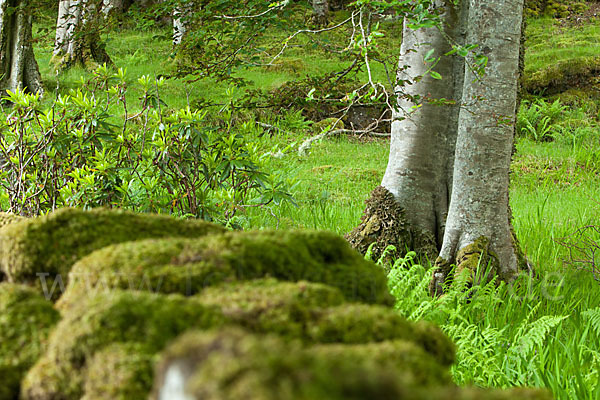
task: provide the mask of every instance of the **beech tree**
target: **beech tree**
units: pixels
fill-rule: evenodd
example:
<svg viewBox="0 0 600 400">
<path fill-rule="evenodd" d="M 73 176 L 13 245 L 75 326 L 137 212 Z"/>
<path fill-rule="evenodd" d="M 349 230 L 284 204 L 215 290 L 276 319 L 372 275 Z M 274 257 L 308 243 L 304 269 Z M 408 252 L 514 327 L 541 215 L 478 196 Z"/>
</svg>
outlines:
<svg viewBox="0 0 600 400">
<path fill-rule="evenodd" d="M 472 273 L 480 266 L 490 266 L 501 279 L 509 281 L 523 269 L 529 268 L 520 248 L 512 227 L 509 203 L 509 172 L 512 153 L 517 103 L 524 0 L 471 0 L 451 1 L 435 0 L 430 3 L 430 12 L 441 13 L 441 26 L 412 30 L 405 21 L 397 78 L 399 98 L 394 115 L 389 161 L 381 186 L 376 189 L 368 200 L 361 224 L 346 237 L 354 246 L 364 252 L 370 245 L 376 256 L 381 255 L 386 244 L 394 244 L 399 249 L 412 249 L 435 261 L 436 271 L 431 287 L 432 293 L 440 293 L 454 264 L 457 271 L 468 270 Z"/>
<path fill-rule="evenodd" d="M 55 43 L 52 62 L 59 69 L 64 69 L 76 64 L 92 67 L 98 64 L 107 63 L 111 61 L 100 38 L 99 30 L 100 22 L 103 18 L 102 8 L 106 6 L 102 1 L 94 0 L 60 0 L 59 5 Z"/>
<path fill-rule="evenodd" d="M 328 22 L 329 12 L 329 4 L 328 0 L 312 0 L 313 14 L 313 18 L 315 23 L 319 26 L 324 25 Z"/>
<path fill-rule="evenodd" d="M 38 65 L 35 59 L 32 44 L 32 23 L 31 8 L 26 0 L 0 0 L 0 91 L 24 89 L 34 93 L 42 91 L 42 83 Z"/>
</svg>

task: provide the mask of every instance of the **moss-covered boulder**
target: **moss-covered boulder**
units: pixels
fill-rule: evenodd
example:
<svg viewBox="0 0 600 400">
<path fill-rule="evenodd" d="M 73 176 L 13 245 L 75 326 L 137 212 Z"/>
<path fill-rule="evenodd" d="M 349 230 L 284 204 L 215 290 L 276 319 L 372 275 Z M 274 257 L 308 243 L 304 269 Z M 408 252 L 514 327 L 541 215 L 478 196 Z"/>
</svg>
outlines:
<svg viewBox="0 0 600 400">
<path fill-rule="evenodd" d="M 230 399 L 291 400 L 333 399 L 441 399 L 551 399 L 547 392 L 521 389 L 507 392 L 456 388 L 450 383 L 447 372 L 417 346 L 410 342 L 398 341 L 361 345 L 332 345 L 304 346 L 298 342 L 283 340 L 279 337 L 269 335 L 257 336 L 238 330 L 227 329 L 215 332 L 190 332 L 182 336 L 165 351 L 157 371 L 152 399 L 181 398 L 212 400 Z"/>
<path fill-rule="evenodd" d="M 10 213 L 0 212 L 0 227 L 25 220 L 27 218 Z"/>
<path fill-rule="evenodd" d="M 160 350 L 171 340 L 189 328 L 204 329 L 220 325 L 225 321 L 219 311 L 179 295 L 160 295 L 141 292 L 115 290 L 107 294 L 99 294 L 64 313 L 63 318 L 50 335 L 46 351 L 26 376 L 23 382 L 21 395 L 23 399 L 79 399 L 83 396 L 85 388 L 97 388 L 109 384 L 102 379 L 115 379 L 117 386 L 143 373 L 147 365 L 131 359 L 119 359 L 118 353 L 121 349 L 112 346 L 142 346 L 145 350 L 137 355 L 153 354 Z M 101 362 L 112 363 L 123 372 L 113 375 L 99 372 Z M 108 393 L 112 388 L 101 389 Z M 92 399 L 93 392 L 87 396 Z"/>
<path fill-rule="evenodd" d="M 137 343 L 119 343 L 108 347 L 94 354 L 86 369 L 85 375 L 84 392 L 81 400 L 147 400 L 149 390 L 152 386 L 154 374 L 154 355 L 145 345 Z"/>
<path fill-rule="evenodd" d="M 16 399 L 18 396 L 21 379 L 43 351 L 50 330 L 59 320 L 59 315 L 50 302 L 46 300 L 32 289 L 21 285 L 6 283 L 0 283 L 0 399 Z"/>
<path fill-rule="evenodd" d="M 73 264 L 80 258 L 96 250 L 111 244 L 156 237 L 199 237 L 207 234 L 224 232 L 225 228 L 199 220 L 180 220 L 166 216 L 134 213 L 120 210 L 98 209 L 87 211 L 66 208 L 41 217 L 29 219 L 7 225 L 0 229 L 0 268 L 11 282 L 16 282 L 40 285 L 42 276 L 50 288 L 58 278 L 63 284 Z"/>
<path fill-rule="evenodd" d="M 177 390 L 176 377 L 185 383 L 185 388 L 190 398 L 211 400 L 244 398 L 249 399 L 389 399 L 396 398 L 394 389 L 399 381 L 409 384 L 429 383 L 428 372 L 437 368 L 436 363 L 409 343 L 388 343 L 367 346 L 345 346 L 344 351 L 326 346 L 312 347 L 303 347 L 300 343 L 285 341 L 275 336 L 255 336 L 239 330 L 226 330 L 218 332 L 198 332 L 185 334 L 166 351 L 157 373 L 154 399 L 169 398 L 170 391 Z"/>
<path fill-rule="evenodd" d="M 440 365 L 449 366 L 454 360 L 454 345 L 437 326 L 425 322 L 411 323 L 390 308 L 370 305 L 345 303 L 341 294 L 337 289 L 320 284 L 306 282 L 290 283 L 269 279 L 223 285 L 209 288 L 196 297 L 201 303 L 219 308 L 228 320 L 253 332 L 266 333 L 276 333 L 282 336 L 299 339 L 307 343 L 333 343 L 360 344 L 393 340 L 411 340 L 437 360 Z"/>
<path fill-rule="evenodd" d="M 526 69 L 523 79 L 523 89 L 529 93 L 537 94 L 552 95 L 566 91 L 573 88 L 590 86 L 589 85 L 597 84 L 597 77 L 600 70 L 600 57 L 596 56 L 589 56 L 585 57 L 578 57 L 555 62 L 542 69 L 534 71 L 530 71 Z"/>
<path fill-rule="evenodd" d="M 221 282 L 250 280 L 269 276 L 284 281 L 297 281 L 302 280 L 327 284 L 339 289 L 347 300 L 391 305 L 394 301 L 388 290 L 385 274 L 374 264 L 365 260 L 351 248 L 344 239 L 330 232 L 298 231 L 260 231 L 256 232 L 231 232 L 220 235 L 212 235 L 192 240 L 177 239 L 151 240 L 126 243 L 104 248 L 79 261 L 72 269 L 67 292 L 59 304 L 60 309 L 67 308 L 87 292 L 115 288 L 145 290 L 192 295 Z"/>
</svg>

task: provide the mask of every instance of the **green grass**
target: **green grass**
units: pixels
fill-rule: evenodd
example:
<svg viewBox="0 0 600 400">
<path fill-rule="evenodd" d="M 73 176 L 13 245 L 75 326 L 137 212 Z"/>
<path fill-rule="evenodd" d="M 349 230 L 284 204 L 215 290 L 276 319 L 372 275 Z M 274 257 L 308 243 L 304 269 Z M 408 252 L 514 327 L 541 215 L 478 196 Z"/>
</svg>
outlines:
<svg viewBox="0 0 600 400">
<path fill-rule="evenodd" d="M 580 26 L 564 27 L 558 20 L 551 18 L 530 19 L 527 26 L 526 47 L 526 71 L 530 72 L 542 70 L 561 61 L 572 60 L 584 57 L 597 57 L 600 52 L 600 21 L 594 20 Z"/>
<path fill-rule="evenodd" d="M 589 272 L 575 270 L 562 262 L 569 254 L 557 241 L 584 225 L 598 223 L 600 216 L 600 141 L 597 104 L 574 104 L 560 114 L 553 142 L 536 142 L 526 138 L 519 138 L 512 177 L 511 199 L 515 228 L 522 245 L 537 271 L 537 281 L 498 288 L 490 284 L 467 296 L 457 289 L 440 299 L 431 299 L 426 291 L 431 272 L 406 260 L 399 262 L 390 275 L 390 285 L 397 296 L 399 311 L 413 319 L 428 319 L 439 324 L 458 344 L 458 363 L 452 368 L 456 383 L 504 387 L 516 385 L 547 386 L 560 399 L 600 399 L 600 287 Z M 382 178 L 389 152 L 387 140 L 358 140 L 346 137 L 329 138 L 314 144 L 307 156 L 297 156 L 296 145 L 314 133 L 305 126 L 285 134 L 256 137 L 264 152 L 293 145 L 283 158 L 272 158 L 269 162 L 271 169 L 297 179 L 295 194 L 297 206 L 288 204 L 248 210 L 239 214 L 239 222 L 246 228 L 310 228 L 331 230 L 342 235 L 358 224 L 365 199 Z M 579 28 L 562 28 L 548 18 L 529 22 L 526 70 L 529 74 L 547 69 L 556 63 L 597 56 L 600 49 L 600 23 L 594 22 Z M 172 48 L 165 31 L 143 32 L 124 30 L 106 35 L 108 51 L 117 66 L 127 68 L 131 90 L 127 101 L 134 105 L 141 91 L 134 86 L 138 75 L 167 75 L 173 66 Z M 322 53 L 294 48 L 283 62 L 300 64 L 301 70 L 257 68 L 238 72 L 254 82 L 253 87 L 270 89 L 299 76 L 330 71 L 345 64 Z M 188 83 L 181 79 L 170 79 L 161 92 L 161 98 L 172 108 L 181 108 L 202 98 L 217 102 L 223 102 L 228 85 L 207 81 Z M 50 98 L 55 95 L 56 79 L 48 66 L 52 44 L 40 41 L 35 50 Z M 80 77 L 90 74 L 80 69 L 73 69 L 58 76 L 60 92 L 75 88 Z M 395 30 L 389 27 L 391 33 L 384 45 L 391 49 L 399 45 Z"/>
</svg>

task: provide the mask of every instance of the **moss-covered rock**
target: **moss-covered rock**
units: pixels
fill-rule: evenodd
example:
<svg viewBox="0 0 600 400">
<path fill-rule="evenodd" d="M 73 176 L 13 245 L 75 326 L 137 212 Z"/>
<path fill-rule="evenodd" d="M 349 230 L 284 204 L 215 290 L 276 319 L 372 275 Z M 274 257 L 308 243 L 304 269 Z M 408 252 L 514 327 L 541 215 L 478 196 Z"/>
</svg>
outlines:
<svg viewBox="0 0 600 400">
<path fill-rule="evenodd" d="M 124 374 L 134 376 L 144 373 L 145 363 L 121 361 L 115 355 L 114 345 L 141 345 L 146 349 L 142 354 L 153 354 L 160 350 L 171 340 L 186 330 L 191 328 L 202 329 L 221 325 L 225 320 L 219 311 L 179 295 L 159 295 L 140 292 L 114 290 L 107 294 L 99 294 L 64 313 L 63 318 L 50 335 L 46 351 L 26 376 L 23 382 L 21 395 L 23 399 L 80 399 L 84 393 L 84 387 L 103 387 L 102 377 L 110 377 L 97 372 L 98 360 L 94 361 L 95 356 L 106 359 L 112 357 L 114 364 L 128 370 Z M 94 381 L 86 382 L 86 372 L 89 366 Z M 115 378 L 118 386 L 121 378 L 118 374 Z M 109 392 L 114 389 L 104 387 L 104 391 Z"/>
<path fill-rule="evenodd" d="M 80 400 L 147 400 L 149 390 L 152 386 L 154 374 L 154 358 L 152 352 L 148 351 L 147 346 L 136 343 L 119 343 L 108 347 L 96 353 L 90 361 L 85 373 L 84 395 Z"/>
<path fill-rule="evenodd" d="M 454 345 L 437 326 L 425 322 L 411 323 L 394 310 L 385 307 L 360 304 L 343 304 L 343 297 L 336 289 L 319 284 L 304 282 L 293 283 L 270 280 L 257 281 L 219 286 L 208 289 L 196 297 L 204 304 L 219 307 L 225 316 L 234 323 L 254 332 L 265 333 L 276 333 L 283 336 L 296 338 L 308 343 L 333 343 L 360 344 L 393 340 L 402 340 L 411 341 L 433 356 L 439 364 L 449 366 L 454 360 Z"/>
<path fill-rule="evenodd" d="M 0 283 L 0 378 L 0 399 L 16 399 L 18 396 L 21 379 L 39 356 L 43 350 L 50 330 L 59 320 L 59 315 L 50 302 L 46 300 L 32 289 L 21 285 L 6 283 Z"/>
<path fill-rule="evenodd" d="M 152 399 L 167 398 L 175 393 L 190 399 L 215 400 L 240 398 L 262 400 L 277 399 L 296 400 L 329 399 L 462 399 L 551 399 L 547 392 L 523 389 L 506 392 L 456 388 L 449 381 L 447 369 L 441 369 L 439 365 L 418 347 L 409 342 L 398 341 L 361 345 L 331 345 L 303 346 L 300 342 L 287 341 L 275 336 L 255 336 L 240 330 L 228 329 L 215 332 L 190 332 L 182 336 L 165 351 L 157 369 Z"/>
<path fill-rule="evenodd" d="M 167 395 L 173 374 L 178 372 L 186 383 L 187 392 L 195 399 L 306 399 L 384 399 L 397 398 L 395 389 L 400 381 L 406 385 L 429 383 L 436 377 L 435 370 L 439 368 L 428 356 L 409 343 L 384 343 L 365 346 L 331 346 L 303 347 L 300 343 L 286 341 L 274 336 L 254 336 L 238 330 L 225 330 L 219 332 L 207 333 L 199 332 L 186 334 L 173 344 L 165 353 L 157 374 L 154 399 L 162 391 L 163 396 Z"/>
<path fill-rule="evenodd" d="M 131 242 L 104 248 L 79 261 L 71 271 L 69 289 L 59 304 L 59 308 L 66 308 L 86 292 L 97 290 L 102 287 L 159 291 L 165 293 L 179 293 L 190 295 L 201 292 L 205 288 L 225 281 L 248 280 L 270 276 L 283 281 L 297 281 L 302 280 L 327 284 L 339 289 L 347 300 L 393 305 L 393 299 L 388 291 L 386 277 L 380 269 L 352 250 L 342 238 L 332 233 L 308 231 L 261 231 L 257 232 L 231 232 L 220 235 L 212 235 L 193 240 L 171 239 Z"/>
<path fill-rule="evenodd" d="M 560 93 L 573 88 L 586 86 L 590 84 L 597 84 L 597 77 L 600 72 L 600 57 L 595 56 L 591 57 L 581 57 L 562 60 L 549 65 L 543 69 L 535 71 L 530 71 L 526 70 L 523 79 L 523 89 L 530 93 L 549 95 Z"/>
<path fill-rule="evenodd" d="M 316 122 L 312 125 L 312 129 L 317 135 L 325 130 L 331 130 L 344 129 L 345 127 L 343 121 L 337 118 L 327 118 Z"/>
<path fill-rule="evenodd" d="M 41 285 L 40 277 L 44 277 L 48 286 L 52 287 L 54 280 L 60 278 L 63 283 L 74 262 L 93 251 L 111 244 L 154 237 L 198 237 L 206 234 L 223 232 L 224 228 L 200 220 L 180 220 L 165 216 L 135 213 L 119 210 L 98 209 L 87 211 L 66 208 L 38 218 L 28 219 L 8 225 L 0 229 L 0 269 L 7 275 L 8 281 Z M 55 296 L 61 294 L 56 291 Z"/>
<path fill-rule="evenodd" d="M 579 14 L 584 12 L 589 7 L 585 1 L 577 0 L 526 0 L 525 5 L 525 14 L 528 16 L 533 17 L 545 15 L 558 18 L 563 18 L 568 16 L 571 14 Z"/>
<path fill-rule="evenodd" d="M 0 227 L 25 220 L 27 218 L 10 213 L 0 212 Z"/>
<path fill-rule="evenodd" d="M 343 305 L 345 299 L 339 290 L 330 286 L 302 281 L 298 282 L 279 282 L 273 279 L 266 279 L 218 286 L 207 289 L 197 296 L 198 300 L 207 305 L 218 307 L 228 319 L 253 331 L 275 333 L 290 337 L 309 339 L 307 328 L 327 307 Z"/>
</svg>

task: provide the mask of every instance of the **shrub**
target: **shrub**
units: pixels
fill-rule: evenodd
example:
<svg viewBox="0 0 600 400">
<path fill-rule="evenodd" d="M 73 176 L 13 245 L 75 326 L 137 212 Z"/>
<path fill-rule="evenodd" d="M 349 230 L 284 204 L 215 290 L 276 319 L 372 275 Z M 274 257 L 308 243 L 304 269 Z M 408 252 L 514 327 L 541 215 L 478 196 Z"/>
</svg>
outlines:
<svg viewBox="0 0 600 400">
<path fill-rule="evenodd" d="M 204 111 L 187 109 L 165 111 L 157 89 L 164 82 L 143 77 L 137 81 L 143 90 L 139 113 L 130 115 L 126 99 L 125 71 L 110 73 L 105 65 L 97 69 L 91 79 L 69 95 L 58 97 L 49 108 L 43 108 L 39 96 L 18 91 L 8 93 L 4 100 L 14 105 L 0 112 L 0 158 L 4 163 L 1 173 L 0 198 L 4 208 L 17 214 L 30 216 L 67 206 L 85 207 L 114 206 L 140 211 L 190 215 L 209 220 L 227 221 L 242 208 L 249 205 L 256 206 L 292 200 L 290 193 L 290 180 L 266 172 L 259 148 L 244 137 L 231 104 L 225 107 L 220 115 L 208 120 Z"/>
</svg>

